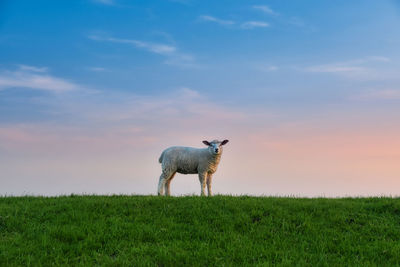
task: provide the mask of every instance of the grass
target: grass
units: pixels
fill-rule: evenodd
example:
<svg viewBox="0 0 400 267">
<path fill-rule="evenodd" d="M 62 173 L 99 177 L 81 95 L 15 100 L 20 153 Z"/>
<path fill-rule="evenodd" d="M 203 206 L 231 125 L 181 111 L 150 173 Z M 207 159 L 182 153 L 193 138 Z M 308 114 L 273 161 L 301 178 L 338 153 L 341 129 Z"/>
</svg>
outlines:
<svg viewBox="0 0 400 267">
<path fill-rule="evenodd" d="M 211 198 L 203 197 L 107 196 L 73 196 L 58 197 L 0 197 L 0 266 L 96 265 L 117 266 L 230 266 L 306 265 L 329 266 L 347 265 L 374 266 L 400 265 L 400 198 L 353 198 L 331 199 L 324 198 L 308 199 L 294 198 L 217 196 Z"/>
</svg>

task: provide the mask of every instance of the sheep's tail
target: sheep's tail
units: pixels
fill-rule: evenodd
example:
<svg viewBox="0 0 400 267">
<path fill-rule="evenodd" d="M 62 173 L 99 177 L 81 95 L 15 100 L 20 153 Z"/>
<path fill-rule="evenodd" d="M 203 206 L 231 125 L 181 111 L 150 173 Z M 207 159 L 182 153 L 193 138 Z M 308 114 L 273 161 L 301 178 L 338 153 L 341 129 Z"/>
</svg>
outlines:
<svg viewBox="0 0 400 267">
<path fill-rule="evenodd" d="M 162 163 L 162 162 L 164 155 L 164 150 L 160 156 L 158 161 L 160 162 L 158 163 Z"/>
</svg>

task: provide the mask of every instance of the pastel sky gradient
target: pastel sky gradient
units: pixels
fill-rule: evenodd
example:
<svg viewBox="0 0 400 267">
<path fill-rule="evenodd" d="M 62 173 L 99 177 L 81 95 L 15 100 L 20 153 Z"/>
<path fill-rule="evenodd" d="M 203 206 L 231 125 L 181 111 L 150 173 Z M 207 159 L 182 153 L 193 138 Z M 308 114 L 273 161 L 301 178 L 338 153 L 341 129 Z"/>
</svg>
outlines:
<svg viewBox="0 0 400 267">
<path fill-rule="evenodd" d="M 400 2 L 396 0 L 334 1 L 273 0 L 219 1 L 183 0 L 145 1 L 97 0 L 56 1 L 48 0 L 4 1 L 0 2 L 0 195 L 116 194 L 155 194 L 161 168 L 157 160 L 162 150 L 173 145 L 203 147 L 202 140 L 229 139 L 213 183 L 214 193 L 316 197 L 400 195 Z M 173 195 L 199 194 L 200 186 L 196 175 L 177 175 L 171 185 Z"/>
</svg>

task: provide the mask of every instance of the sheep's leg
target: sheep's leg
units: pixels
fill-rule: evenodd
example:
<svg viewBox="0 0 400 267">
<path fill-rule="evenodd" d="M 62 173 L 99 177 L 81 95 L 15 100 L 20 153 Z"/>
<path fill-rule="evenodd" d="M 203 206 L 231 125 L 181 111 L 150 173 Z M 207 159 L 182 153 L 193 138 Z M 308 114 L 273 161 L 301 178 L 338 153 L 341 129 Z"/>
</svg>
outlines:
<svg viewBox="0 0 400 267">
<path fill-rule="evenodd" d="M 161 175 L 160 176 L 158 187 L 158 195 L 163 195 L 164 187 L 167 180 L 167 179 L 170 175 L 164 171 L 163 171 Z"/>
<path fill-rule="evenodd" d="M 161 195 L 163 195 L 164 184 L 165 184 L 164 174 L 161 174 L 159 181 L 158 188 L 158 193 L 159 197 Z"/>
<path fill-rule="evenodd" d="M 212 196 L 212 190 L 211 186 L 212 178 L 212 174 L 208 174 L 207 179 L 207 184 L 208 196 Z"/>
<path fill-rule="evenodd" d="M 207 178 L 207 173 L 199 173 L 199 178 L 201 186 L 201 196 L 205 196 L 205 190 Z"/>
<path fill-rule="evenodd" d="M 166 196 L 170 196 L 170 184 L 176 173 L 175 171 L 166 181 L 165 184 L 165 194 Z"/>
</svg>

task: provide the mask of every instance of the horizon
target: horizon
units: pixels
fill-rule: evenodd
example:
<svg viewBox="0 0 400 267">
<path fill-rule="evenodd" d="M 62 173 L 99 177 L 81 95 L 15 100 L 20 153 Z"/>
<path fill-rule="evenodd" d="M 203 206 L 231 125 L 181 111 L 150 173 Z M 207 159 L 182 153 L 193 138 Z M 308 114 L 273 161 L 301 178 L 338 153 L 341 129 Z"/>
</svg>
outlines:
<svg viewBox="0 0 400 267">
<path fill-rule="evenodd" d="M 6 1 L 0 3 L 0 195 L 42 195 L 47 196 L 77 194 L 156 194 L 161 167 L 157 160 L 163 150 L 171 146 L 205 147 L 202 140 L 229 139 L 217 171 L 213 177 L 214 194 L 315 197 L 400 196 L 400 49 L 400 3 L 394 0 L 321 2 L 316 0 L 283 2 L 269 1 L 216 1 L 176 0 L 136 2 L 118 0 L 87 0 L 56 2 L 48 0 L 30 1 Z M 171 184 L 172 195 L 199 195 L 200 189 L 197 175 L 183 175 L 177 174 Z"/>
</svg>

